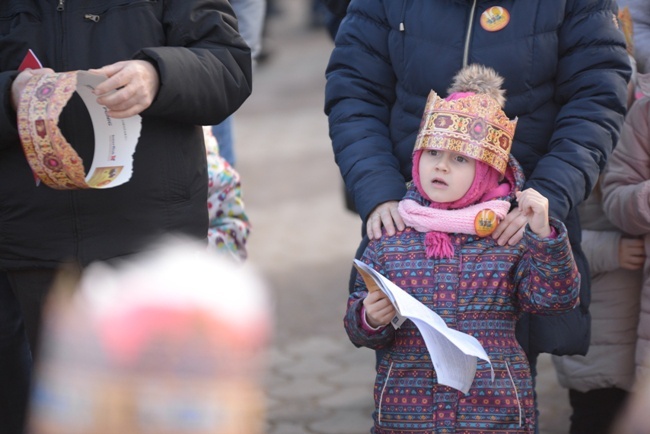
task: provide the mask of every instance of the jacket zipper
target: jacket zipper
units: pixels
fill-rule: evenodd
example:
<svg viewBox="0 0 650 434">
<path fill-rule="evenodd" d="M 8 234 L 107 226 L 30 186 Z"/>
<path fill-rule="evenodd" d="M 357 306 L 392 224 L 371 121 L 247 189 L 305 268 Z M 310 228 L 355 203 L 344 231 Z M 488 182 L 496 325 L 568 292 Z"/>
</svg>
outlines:
<svg viewBox="0 0 650 434">
<path fill-rule="evenodd" d="M 67 62 L 64 57 L 63 43 L 64 37 L 64 18 L 63 13 L 65 10 L 65 0 L 58 0 L 56 9 L 59 14 L 58 20 L 60 31 L 60 35 L 59 42 L 57 47 L 58 55 L 55 56 L 55 62 L 59 62 L 62 70 L 65 70 Z M 74 227 L 76 248 L 75 255 L 78 259 L 79 255 L 79 229 L 78 222 L 75 217 L 74 224 L 73 222 Z M 73 213 L 76 217 L 76 210 L 77 206 L 74 192 L 70 192 L 71 206 L 73 210 Z"/>
<path fill-rule="evenodd" d="M 477 0 L 473 0 L 472 6 L 469 19 L 469 23 L 466 35 L 463 58 L 463 67 L 467 66 L 468 62 L 469 51 L 469 47 L 472 31 L 475 12 L 476 10 Z"/>
<path fill-rule="evenodd" d="M 405 11 L 407 0 L 404 0 L 403 4 L 402 5 L 401 17 L 399 26 L 399 30 L 400 32 L 404 32 L 405 30 L 405 23 L 404 25 L 405 19 Z"/>
<path fill-rule="evenodd" d="M 378 424 L 381 425 L 381 416 L 383 400 L 383 396 L 389 380 L 393 365 L 394 361 L 391 361 L 388 372 L 385 379 L 379 399 L 378 420 Z"/>
<path fill-rule="evenodd" d="M 515 384 L 514 379 L 511 373 L 510 368 L 509 361 L 505 360 L 506 369 L 510 378 L 516 398 L 518 407 L 519 417 L 519 426 L 521 429 L 522 425 L 522 421 L 523 417 L 522 412 L 522 408 L 517 388 Z"/>
</svg>

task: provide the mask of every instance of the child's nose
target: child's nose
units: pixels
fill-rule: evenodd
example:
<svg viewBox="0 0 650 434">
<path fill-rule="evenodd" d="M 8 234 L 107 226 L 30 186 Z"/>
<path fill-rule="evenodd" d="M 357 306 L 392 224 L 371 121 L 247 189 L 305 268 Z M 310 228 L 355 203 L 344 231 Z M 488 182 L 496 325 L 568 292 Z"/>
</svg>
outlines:
<svg viewBox="0 0 650 434">
<path fill-rule="evenodd" d="M 443 157 L 437 160 L 435 168 L 438 170 L 443 171 L 447 171 L 449 166 L 448 163 L 448 158 L 445 156 L 443 156 Z"/>
</svg>

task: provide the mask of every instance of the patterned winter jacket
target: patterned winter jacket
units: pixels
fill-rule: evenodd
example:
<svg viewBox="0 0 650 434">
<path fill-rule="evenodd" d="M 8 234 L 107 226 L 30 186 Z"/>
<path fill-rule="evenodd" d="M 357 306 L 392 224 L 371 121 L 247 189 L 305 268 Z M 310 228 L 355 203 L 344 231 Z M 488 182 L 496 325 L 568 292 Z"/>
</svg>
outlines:
<svg viewBox="0 0 650 434">
<path fill-rule="evenodd" d="M 247 257 L 246 243 L 250 233 L 251 225 L 245 210 L 242 193 L 239 173 L 220 155 L 217 140 L 213 135 L 210 126 L 203 127 L 208 167 L 208 199 L 207 203 L 209 220 L 208 235 L 208 248 L 219 253 L 224 253 L 228 256 L 238 261 L 244 261 Z"/>
<path fill-rule="evenodd" d="M 361 309 L 367 290 L 361 278 L 357 279 L 355 292 L 350 295 L 345 320 L 346 331 L 354 344 L 376 349 L 387 349 L 379 362 L 374 390 L 374 434 L 392 434 L 417 432 L 428 433 L 533 433 L 535 424 L 533 385 L 527 359 L 515 336 L 515 323 L 522 312 L 545 314 L 564 312 L 573 308 L 578 300 L 580 278 L 574 261 L 564 225 L 556 219 L 551 219 L 557 238 L 541 239 L 527 228 L 523 240 L 515 246 L 498 246 L 491 237 L 482 238 L 461 234 L 450 234 L 456 252 L 452 259 L 431 259 L 426 257 L 424 245 L 425 234 L 409 228 L 393 236 L 385 236 L 369 244 L 362 259 L 442 317 L 448 326 L 474 336 L 484 347 L 491 360 L 496 376 L 492 382 L 489 364 L 479 360 L 474 381 L 468 394 L 437 384 L 435 371 L 420 333 L 411 321 L 406 321 L 398 330 L 389 325 L 377 332 L 372 332 L 362 326 Z M 406 196 L 424 204 L 428 203 L 411 187 Z M 520 186 L 523 178 L 519 172 L 517 178 Z"/>
</svg>

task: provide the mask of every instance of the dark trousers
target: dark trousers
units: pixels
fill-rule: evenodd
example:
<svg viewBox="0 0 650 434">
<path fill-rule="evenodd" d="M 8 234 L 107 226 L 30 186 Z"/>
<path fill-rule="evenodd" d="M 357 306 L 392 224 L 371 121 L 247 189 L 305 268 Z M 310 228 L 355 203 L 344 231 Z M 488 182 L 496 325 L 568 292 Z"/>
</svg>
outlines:
<svg viewBox="0 0 650 434">
<path fill-rule="evenodd" d="M 37 362 L 41 333 L 43 308 L 55 277 L 56 275 L 56 270 L 44 269 L 34 269 L 36 270 L 14 271 L 7 272 L 11 287 L 20 305 L 21 309 L 27 337 L 33 360 Z"/>
<path fill-rule="evenodd" d="M 611 434 L 611 429 L 617 416 L 624 404 L 628 396 L 628 392 L 622 389 L 612 388 L 595 389 L 584 393 L 571 389 L 569 391 L 569 399 L 573 411 L 571 418 L 570 434 Z"/>
<path fill-rule="evenodd" d="M 20 434 L 24 432 L 27 416 L 33 364 L 37 359 L 40 336 L 43 307 L 55 275 L 55 270 L 31 270 L 27 271 L 11 271 L 0 274 L 0 434 Z"/>
<path fill-rule="evenodd" d="M 27 404 L 29 397 L 32 363 L 32 357 L 28 343 L 20 304 L 13 291 L 6 273 L 0 273 L 0 432 L 7 434 L 22 434 L 25 425 Z"/>
</svg>

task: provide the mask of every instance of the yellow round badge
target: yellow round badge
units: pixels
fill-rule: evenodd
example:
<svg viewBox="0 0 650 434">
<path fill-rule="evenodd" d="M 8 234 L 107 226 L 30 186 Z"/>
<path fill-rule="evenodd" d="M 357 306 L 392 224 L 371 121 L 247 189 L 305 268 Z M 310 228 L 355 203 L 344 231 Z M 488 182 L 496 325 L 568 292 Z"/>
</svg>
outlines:
<svg viewBox="0 0 650 434">
<path fill-rule="evenodd" d="M 480 21 L 482 28 L 490 32 L 495 32 L 500 30 L 504 28 L 509 22 L 510 18 L 510 14 L 506 9 L 502 7 L 495 6 L 486 10 L 481 14 Z"/>
<path fill-rule="evenodd" d="M 493 210 L 489 209 L 483 209 L 476 215 L 474 223 L 475 230 L 477 235 L 481 237 L 485 237 L 493 233 L 498 225 L 498 219 L 496 214 Z"/>
</svg>

